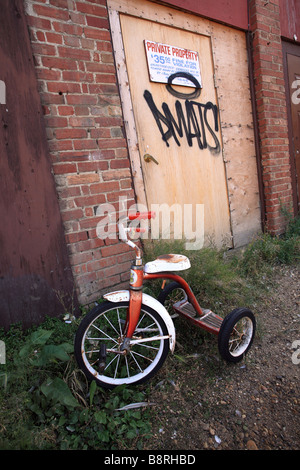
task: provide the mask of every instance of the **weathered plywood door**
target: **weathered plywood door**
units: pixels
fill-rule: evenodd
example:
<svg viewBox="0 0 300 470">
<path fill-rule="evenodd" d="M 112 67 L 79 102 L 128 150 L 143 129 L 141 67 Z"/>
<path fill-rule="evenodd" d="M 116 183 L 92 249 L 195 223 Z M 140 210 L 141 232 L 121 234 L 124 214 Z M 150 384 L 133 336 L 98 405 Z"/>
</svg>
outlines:
<svg viewBox="0 0 300 470">
<path fill-rule="evenodd" d="M 214 82 L 214 69 L 210 37 L 181 29 L 131 16 L 120 14 L 120 22 L 132 105 L 137 135 L 137 142 L 147 203 L 149 210 L 153 204 L 184 205 L 192 205 L 192 214 L 196 214 L 196 205 L 204 204 L 204 228 L 206 239 L 211 240 L 219 246 L 231 239 L 230 221 L 225 170 L 222 155 L 222 142 L 220 129 L 217 97 Z M 144 41 L 152 41 L 198 52 L 203 87 L 197 91 L 195 87 L 180 86 L 154 82 L 150 81 Z M 145 157 L 146 153 L 155 159 Z"/>
</svg>

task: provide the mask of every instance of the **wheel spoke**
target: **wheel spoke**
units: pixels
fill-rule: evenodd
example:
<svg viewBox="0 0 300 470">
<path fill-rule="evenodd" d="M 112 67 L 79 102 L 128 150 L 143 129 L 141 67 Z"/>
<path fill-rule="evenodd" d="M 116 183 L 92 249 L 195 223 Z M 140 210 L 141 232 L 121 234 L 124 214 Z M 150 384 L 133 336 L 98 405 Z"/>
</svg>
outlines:
<svg viewBox="0 0 300 470">
<path fill-rule="evenodd" d="M 144 372 L 143 371 L 136 359 L 134 355 L 134 353 L 132 350 L 130 353 L 131 356 L 134 360 L 138 367 L 140 371 L 140 372 Z"/>
<path fill-rule="evenodd" d="M 135 354 L 141 357 L 147 361 L 153 362 L 153 361 L 152 359 L 145 356 L 135 351 L 131 351 L 131 353 Z"/>
<path fill-rule="evenodd" d="M 110 321 L 106 316 L 104 313 L 103 316 L 113 329 L 117 334 L 118 335 L 119 333 L 112 323 Z"/>
<path fill-rule="evenodd" d="M 113 362 L 114 362 L 117 357 L 121 357 L 119 355 L 115 355 L 113 358 L 105 368 L 106 371 Z"/>
<path fill-rule="evenodd" d="M 92 326 L 103 334 L 108 338 L 114 342 L 117 343 L 117 341 L 107 334 L 102 330 L 99 328 L 94 324 L 92 324 Z M 91 340 L 94 340 L 94 338 L 91 338 Z"/>
<path fill-rule="evenodd" d="M 121 337 L 123 333 L 122 332 L 122 328 L 120 316 L 119 310 L 117 307 L 117 313 L 118 319 L 119 329 L 120 335 Z"/>
<path fill-rule="evenodd" d="M 159 350 L 159 347 L 150 346 L 149 344 L 145 344 L 142 342 L 138 342 L 140 343 L 135 343 L 138 344 L 138 345 L 143 347 L 146 348 L 155 350 Z"/>
<path fill-rule="evenodd" d="M 115 367 L 114 380 L 117 376 L 117 372 L 120 360 L 120 355 L 116 356 L 118 357 L 117 362 L 116 369 Z"/>
<path fill-rule="evenodd" d="M 124 356 L 125 358 L 126 367 L 127 371 L 127 376 L 130 377 L 129 368 L 128 363 L 127 356 Z"/>
</svg>

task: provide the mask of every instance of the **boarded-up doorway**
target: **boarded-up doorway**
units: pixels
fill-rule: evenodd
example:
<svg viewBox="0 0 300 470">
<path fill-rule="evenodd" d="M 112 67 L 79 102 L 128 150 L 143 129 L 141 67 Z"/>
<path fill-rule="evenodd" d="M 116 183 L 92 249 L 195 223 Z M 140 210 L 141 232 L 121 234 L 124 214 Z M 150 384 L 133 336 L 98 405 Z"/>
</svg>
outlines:
<svg viewBox="0 0 300 470">
<path fill-rule="evenodd" d="M 171 207 L 174 203 L 183 206 L 189 204 L 195 208 L 197 204 L 204 204 L 204 227 L 206 235 L 211 235 L 218 246 L 230 231 L 228 199 L 224 165 L 222 157 L 222 149 L 217 100 L 214 84 L 214 74 L 210 38 L 126 15 L 121 15 L 121 26 L 136 126 L 143 175 L 148 206 L 151 208 L 153 204 L 166 204 Z M 149 71 L 146 61 L 144 40 L 169 45 L 168 49 L 178 52 L 169 59 L 180 64 L 186 60 L 180 58 L 179 50 L 198 51 L 202 84 L 202 88 L 190 88 L 183 86 L 169 86 L 164 83 L 154 82 L 149 79 Z M 158 50 L 149 53 L 154 55 L 154 61 L 164 57 Z M 190 81 L 196 78 L 190 73 Z M 154 157 L 155 161 L 149 158 L 149 154 Z"/>
<path fill-rule="evenodd" d="M 245 33 L 150 2 L 141 0 L 138 5 L 132 0 L 109 0 L 108 4 L 113 42 L 134 184 L 138 202 L 145 204 L 151 209 L 151 204 L 177 204 L 204 205 L 204 226 L 207 243 L 213 242 L 218 246 L 240 246 L 250 241 L 261 228 L 260 207 L 252 115 Z M 193 86 L 174 86 L 172 73 L 169 84 L 154 80 L 146 53 L 148 42 L 189 51 L 196 51 L 199 57 L 202 86 L 198 95 L 194 76 L 189 78 Z M 161 53 L 152 59 L 162 60 Z"/>
</svg>

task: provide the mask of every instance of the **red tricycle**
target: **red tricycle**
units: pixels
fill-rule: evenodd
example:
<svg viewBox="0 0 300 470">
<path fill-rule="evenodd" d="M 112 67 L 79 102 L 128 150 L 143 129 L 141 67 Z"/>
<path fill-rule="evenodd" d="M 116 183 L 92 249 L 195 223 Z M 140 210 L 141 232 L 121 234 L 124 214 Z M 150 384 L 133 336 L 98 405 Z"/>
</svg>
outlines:
<svg viewBox="0 0 300 470">
<path fill-rule="evenodd" d="M 105 388 L 111 388 L 124 384 L 140 384 L 151 378 L 162 366 L 169 352 L 174 352 L 176 335 L 173 321 L 164 304 L 174 299 L 172 308 L 176 314 L 180 315 L 196 326 L 204 329 L 217 336 L 219 352 L 222 358 L 229 362 L 239 362 L 250 348 L 254 338 L 256 326 L 255 315 L 247 308 L 237 308 L 227 315 L 224 319 L 210 310 L 202 309 L 187 282 L 176 273 L 191 267 L 188 257 L 178 254 L 163 255 L 143 265 L 141 248 L 128 237 L 132 230 L 141 231 L 141 228 L 128 228 L 128 221 L 147 219 L 155 216 L 153 212 L 137 213 L 121 218 L 118 225 L 119 238 L 135 250 L 136 258 L 131 268 L 129 289 L 112 292 L 104 295 L 104 301 L 95 306 L 83 319 L 78 328 L 75 339 L 75 354 L 78 364 L 89 380 L 95 380 L 97 384 Z M 143 282 L 157 279 L 172 281 L 163 287 L 157 299 L 143 292 Z M 176 294 L 181 293 L 179 300 Z"/>
</svg>

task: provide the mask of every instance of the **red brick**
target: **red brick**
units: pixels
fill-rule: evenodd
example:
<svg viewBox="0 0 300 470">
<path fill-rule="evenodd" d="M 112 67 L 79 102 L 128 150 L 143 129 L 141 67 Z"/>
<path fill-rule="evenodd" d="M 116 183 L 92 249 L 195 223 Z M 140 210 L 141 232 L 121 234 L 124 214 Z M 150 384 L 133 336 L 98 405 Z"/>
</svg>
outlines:
<svg viewBox="0 0 300 470">
<path fill-rule="evenodd" d="M 58 187 L 57 190 L 59 192 L 60 198 L 64 199 L 76 196 L 80 196 L 81 192 L 80 188 L 78 187 Z"/>
<path fill-rule="evenodd" d="M 96 129 L 91 129 L 91 133 L 90 133 L 92 138 L 108 138 L 111 136 L 110 129 L 108 128 L 98 128 Z M 92 108 L 92 115 L 94 111 Z"/>
<path fill-rule="evenodd" d="M 58 109 L 58 114 L 61 116 L 66 116 L 73 115 L 74 113 L 74 108 L 70 106 L 59 106 Z"/>
<path fill-rule="evenodd" d="M 83 3 L 77 2 L 76 5 L 77 10 L 80 12 L 84 13 L 88 13 L 88 14 L 100 17 L 107 17 L 107 11 L 105 7 L 103 6 L 94 5 L 86 3 Z"/>
<path fill-rule="evenodd" d="M 67 118 L 61 117 L 55 117 L 49 116 L 51 117 L 46 116 L 45 118 L 47 126 L 50 127 L 67 127 L 68 123 Z"/>
<path fill-rule="evenodd" d="M 36 33 L 36 37 L 38 41 L 44 41 L 46 40 L 44 32 L 40 31 L 37 31 Z"/>
<path fill-rule="evenodd" d="M 130 171 L 129 169 L 117 169 L 115 170 L 110 170 L 103 172 L 102 176 L 104 181 L 119 180 L 123 178 L 127 178 L 131 176 Z"/>
<path fill-rule="evenodd" d="M 100 204 L 102 204 L 106 202 L 105 196 L 102 194 L 96 194 L 98 195 L 88 196 L 84 196 L 75 198 L 74 201 L 77 207 L 96 206 Z"/>
<path fill-rule="evenodd" d="M 53 152 L 57 151 L 61 151 L 72 150 L 73 148 L 73 141 L 71 140 L 66 140 L 54 141 L 52 140 L 48 142 L 49 150 Z"/>
<path fill-rule="evenodd" d="M 96 83 L 114 83 L 116 82 L 116 78 L 115 74 L 108 74 L 100 73 L 102 74 L 97 74 L 95 75 Z"/>
<path fill-rule="evenodd" d="M 46 69 L 42 68 L 44 69 L 37 69 L 36 71 L 37 77 L 38 79 L 42 79 L 48 81 L 48 80 L 51 81 L 55 80 L 57 81 L 61 79 L 61 71 L 57 70 L 52 70 Z"/>
<path fill-rule="evenodd" d="M 57 6 L 55 7 L 61 8 L 68 9 L 68 0 L 49 0 L 50 5 Z"/>
<path fill-rule="evenodd" d="M 92 139 L 81 139 L 79 140 L 74 140 L 74 149 L 76 150 L 89 149 L 97 149 L 98 147 L 96 140 Z"/>
<path fill-rule="evenodd" d="M 75 209 L 77 210 L 63 211 L 61 214 L 63 222 L 64 221 L 72 220 L 82 218 L 83 216 L 83 211 L 80 209 Z"/>
<path fill-rule="evenodd" d="M 79 286 L 85 286 L 90 282 L 95 281 L 97 278 L 97 276 L 95 272 L 94 272 L 80 276 L 77 276 L 76 281 Z M 75 264 L 77 264 L 76 262 Z"/>
<path fill-rule="evenodd" d="M 109 27 L 108 19 L 106 18 L 102 18 L 91 16 L 86 16 L 87 25 L 93 27 L 105 29 L 108 29 Z"/>
<path fill-rule="evenodd" d="M 53 18 L 65 21 L 68 21 L 69 17 L 69 15 L 68 11 L 63 10 L 53 7 L 41 5 L 33 5 L 33 8 L 35 12 L 36 12 L 38 16 L 41 16 Z"/>
<path fill-rule="evenodd" d="M 51 21 L 39 17 L 33 16 L 28 16 L 26 17 L 28 25 L 32 27 L 41 29 L 46 30 L 51 30 Z"/>
<path fill-rule="evenodd" d="M 124 197 L 128 200 L 131 199 L 132 199 L 132 203 L 134 203 L 134 192 L 132 189 L 129 189 L 121 191 L 117 192 L 114 192 L 107 194 L 107 201 L 110 202 L 115 202 L 119 200 L 119 198 Z"/>
<path fill-rule="evenodd" d="M 60 23 L 54 22 L 53 21 L 53 26 L 54 30 L 58 32 L 62 32 L 71 35 L 80 36 L 83 34 L 84 30 L 83 26 L 75 24 L 70 23 L 66 23 L 58 22 Z"/>
<path fill-rule="evenodd" d="M 89 51 L 76 48 L 59 46 L 58 49 L 59 56 L 65 58 L 69 58 L 81 60 L 90 60 L 90 53 Z"/>
<path fill-rule="evenodd" d="M 91 194 L 99 194 L 117 190 L 119 190 L 119 181 L 111 181 L 107 182 L 90 185 L 92 186 L 90 188 Z"/>
<path fill-rule="evenodd" d="M 117 84 L 110 83 L 112 84 L 90 84 L 89 86 L 89 90 L 91 94 L 95 94 L 99 95 L 103 94 L 103 95 L 107 94 L 111 95 L 116 94 L 118 94 L 118 89 L 116 85 Z"/>
<path fill-rule="evenodd" d="M 96 173 L 84 173 L 86 174 L 82 174 L 71 176 L 70 175 L 67 179 L 68 184 L 71 185 L 78 185 L 85 184 L 94 183 L 99 181 L 99 175 Z"/>
<path fill-rule="evenodd" d="M 68 104 L 72 104 L 76 105 L 79 104 L 94 105 L 96 104 L 98 100 L 97 96 L 94 96 L 86 94 L 80 94 L 78 95 L 68 95 L 66 98 Z"/>
<path fill-rule="evenodd" d="M 123 253 L 130 250 L 130 249 L 127 245 L 119 243 L 119 244 L 114 245 L 110 246 L 106 246 L 101 248 L 101 252 L 103 257 L 107 257 Z"/>
<path fill-rule="evenodd" d="M 64 164 L 58 163 L 60 164 L 55 164 L 53 165 L 54 173 L 57 174 L 77 173 L 77 169 L 76 164 L 70 164 L 72 163 Z"/>
<path fill-rule="evenodd" d="M 75 112 L 76 116 L 89 116 L 90 114 L 90 110 L 88 106 L 79 106 L 75 107 Z"/>
<path fill-rule="evenodd" d="M 81 25 L 85 25 L 86 23 L 85 19 L 85 15 L 82 14 L 74 11 L 70 11 L 70 19 L 72 23 L 76 23 Z"/>
<path fill-rule="evenodd" d="M 111 148 L 126 147 L 126 141 L 124 138 L 116 139 L 111 138 L 109 139 L 99 139 L 99 147 L 103 149 L 104 148 Z"/>
<path fill-rule="evenodd" d="M 66 36 L 65 34 L 64 39 L 64 44 L 67 46 L 75 47 L 79 48 L 80 46 L 80 39 L 78 37 L 70 36 Z"/>
<path fill-rule="evenodd" d="M 90 127 L 94 125 L 94 121 L 93 118 L 81 117 L 71 117 L 69 121 L 71 126 L 74 127 Z"/>
<path fill-rule="evenodd" d="M 32 45 L 32 49 L 34 54 L 39 54 L 45 56 L 55 56 L 56 54 L 56 50 L 55 46 L 42 43 L 33 43 Z"/>
<path fill-rule="evenodd" d="M 120 264 L 114 265 L 116 266 L 111 266 L 105 269 L 104 270 L 104 276 L 107 277 L 114 276 L 114 275 L 126 272 L 128 272 L 128 276 L 129 278 L 129 273 L 131 266 L 132 263 L 130 262 L 125 262 L 127 263 Z"/>
<path fill-rule="evenodd" d="M 52 57 L 43 57 L 42 59 L 42 63 L 44 67 L 52 68 L 56 69 L 65 70 L 77 70 L 77 63 L 73 60 L 64 58 Z"/>
<path fill-rule="evenodd" d="M 85 82 L 92 82 L 93 80 L 93 74 L 91 73 L 87 73 L 79 71 L 78 72 L 70 71 L 64 71 L 63 74 L 63 79 L 68 81 Z"/>
<path fill-rule="evenodd" d="M 95 229 L 100 220 L 100 217 L 92 217 L 88 218 L 85 218 L 79 221 L 80 228 L 83 229 Z"/>
<path fill-rule="evenodd" d="M 67 242 L 72 244 L 73 243 L 74 243 L 86 240 L 88 239 L 88 233 L 85 231 L 82 232 L 72 233 L 66 235 Z"/>
<path fill-rule="evenodd" d="M 84 129 L 79 128 L 71 129 L 65 128 L 63 129 L 57 129 L 53 132 L 55 132 L 55 137 L 58 139 L 72 139 L 85 138 L 87 135 L 87 131 Z"/>
<path fill-rule="evenodd" d="M 99 170 L 106 170 L 108 167 L 108 162 L 106 161 L 90 161 L 88 162 L 82 162 L 78 163 L 78 170 L 80 173 L 83 172 L 90 171 L 88 172 Z"/>
<path fill-rule="evenodd" d="M 58 44 L 62 44 L 62 36 L 59 34 L 54 33 L 50 32 L 46 32 L 46 37 L 48 42 Z"/>
<path fill-rule="evenodd" d="M 110 166 L 111 169 L 128 168 L 130 167 L 129 161 L 126 157 L 126 159 L 122 159 L 114 160 L 111 161 Z"/>
</svg>

